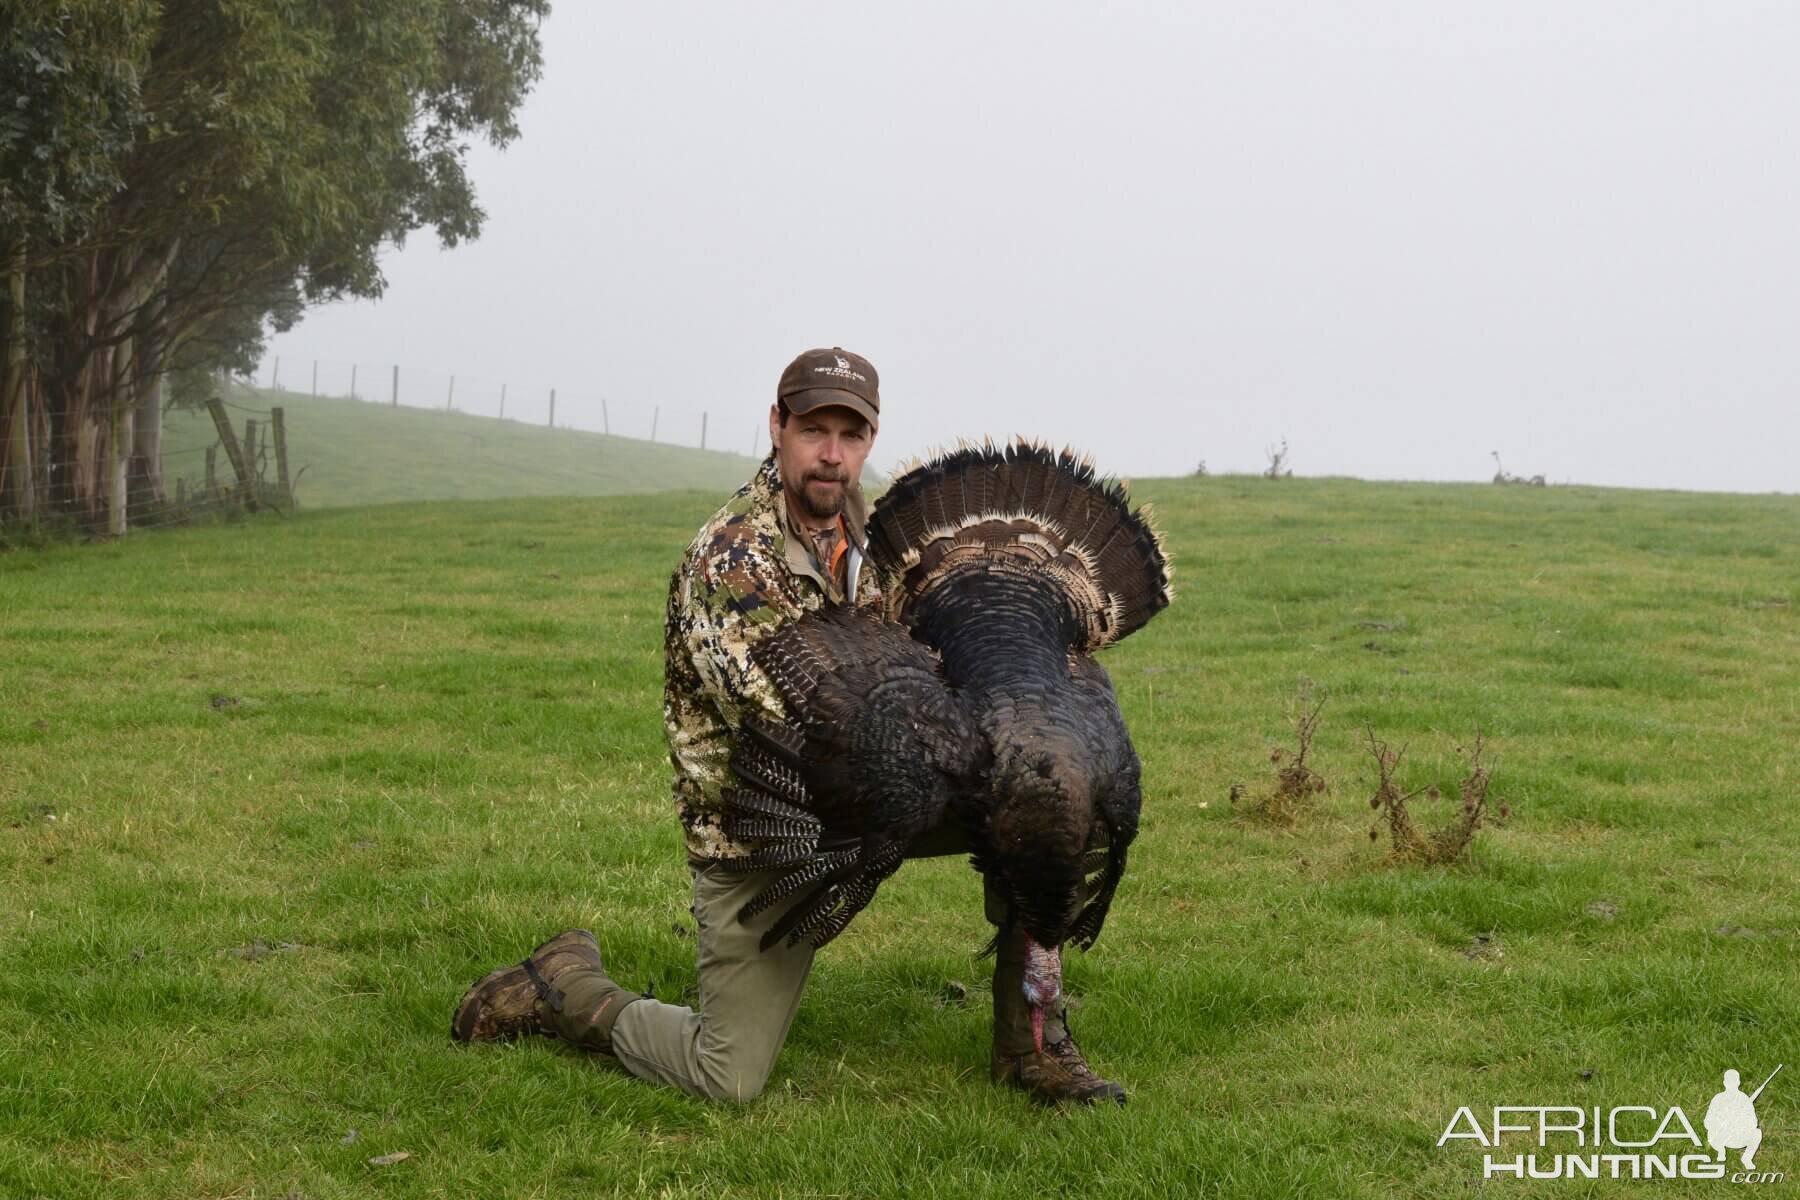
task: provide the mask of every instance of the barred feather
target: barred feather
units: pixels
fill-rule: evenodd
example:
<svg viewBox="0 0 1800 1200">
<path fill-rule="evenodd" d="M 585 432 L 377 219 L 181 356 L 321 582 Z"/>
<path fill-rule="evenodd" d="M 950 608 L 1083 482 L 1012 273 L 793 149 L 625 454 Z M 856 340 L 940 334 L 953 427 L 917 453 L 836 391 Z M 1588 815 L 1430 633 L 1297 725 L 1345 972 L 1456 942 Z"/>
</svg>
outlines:
<svg viewBox="0 0 1800 1200">
<path fill-rule="evenodd" d="M 745 816 L 760 816 L 789 821 L 808 823 L 815 832 L 823 827 L 814 814 L 754 788 L 727 788 L 722 791 L 721 798 L 728 813 Z"/>
<path fill-rule="evenodd" d="M 797 892 L 818 882 L 833 872 L 853 864 L 857 856 L 856 850 L 844 850 L 822 855 L 806 856 L 804 863 L 780 878 L 744 905 L 739 914 L 739 921 L 746 921 Z"/>
<path fill-rule="evenodd" d="M 826 886 L 817 897 L 799 906 L 765 935 L 764 944 L 769 945 L 783 936 L 793 945 L 804 939 L 818 949 L 829 943 L 869 904 L 881 883 L 898 868 L 904 857 L 904 848 L 890 843 L 875 853 L 859 871 L 844 882 Z"/>
<path fill-rule="evenodd" d="M 759 849 L 745 856 L 719 860 L 720 864 L 729 869 L 744 872 L 777 868 L 805 862 L 813 858 L 816 850 L 813 846 L 803 843 L 779 842 Z"/>
<path fill-rule="evenodd" d="M 776 726 L 751 717 L 752 735 L 765 742 L 780 736 L 798 763 L 807 757 L 806 737 L 841 735 L 837 719 L 846 701 L 860 701 L 862 696 L 843 692 L 843 676 L 860 668 L 873 668 L 877 678 L 890 680 L 915 672 L 922 685 L 939 674 L 939 663 L 930 650 L 912 639 L 904 627 L 876 619 L 872 614 L 847 607 L 826 608 L 788 625 L 757 642 L 750 650 L 752 661 L 772 679 L 792 715 L 794 725 Z M 830 703 L 821 697 L 836 697 Z"/>
<path fill-rule="evenodd" d="M 728 814 L 720 821 L 724 832 L 735 840 L 805 842 L 810 849 L 816 846 L 821 826 L 816 819 L 801 820 L 761 817 L 739 817 Z"/>
<path fill-rule="evenodd" d="M 730 767 L 739 777 L 774 796 L 804 808 L 810 799 L 809 792 L 798 770 L 793 766 L 778 759 L 762 747 L 741 739 L 730 761 Z"/>
<path fill-rule="evenodd" d="M 841 888 L 835 884 L 824 887 L 789 911 L 763 935 L 762 944 L 768 946 L 784 940 L 793 945 L 802 940 L 811 940 L 811 935 L 829 920 L 840 904 L 842 896 Z"/>
<path fill-rule="evenodd" d="M 1068 940 L 1087 950 L 1098 937 L 1126 865 L 1126 851 L 1121 847 L 1111 856 L 1105 872 L 1098 882 L 1098 886 L 1070 929 Z"/>
</svg>

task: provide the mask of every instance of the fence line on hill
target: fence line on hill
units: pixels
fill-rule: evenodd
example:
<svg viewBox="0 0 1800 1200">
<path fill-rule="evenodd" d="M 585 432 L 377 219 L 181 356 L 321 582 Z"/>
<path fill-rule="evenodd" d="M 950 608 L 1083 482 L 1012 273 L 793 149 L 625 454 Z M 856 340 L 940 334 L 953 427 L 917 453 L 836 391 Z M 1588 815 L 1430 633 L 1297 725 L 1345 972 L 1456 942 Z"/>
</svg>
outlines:
<svg viewBox="0 0 1800 1200">
<path fill-rule="evenodd" d="M 431 409 L 645 440 L 660 443 L 760 457 L 768 448 L 766 423 L 754 415 L 741 423 L 716 421 L 707 405 L 678 400 L 632 403 L 585 388 L 576 391 L 538 381 L 506 380 L 399 364 L 270 355 L 252 380 L 240 380 L 247 387 L 300 395 L 347 398 L 394 407 Z"/>
<path fill-rule="evenodd" d="M 139 442 L 131 420 L 109 425 L 88 408 L 37 409 L 21 427 L 22 445 L 15 460 L 0 465 L 0 487 L 12 520 L 67 522 L 90 533 L 118 535 L 131 531 L 191 523 L 199 519 L 265 509 L 292 511 L 297 477 L 289 473 L 286 414 L 281 405 L 263 407 L 232 399 L 224 384 L 205 406 L 216 432 L 213 444 L 167 447 L 163 429 L 147 442 Z M 52 454 L 52 438 L 62 439 Z"/>
<path fill-rule="evenodd" d="M 94 535 L 114 535 L 267 508 L 291 512 L 299 477 L 289 472 L 282 398 L 307 394 L 376 403 L 386 407 L 424 409 L 724 453 L 746 453 L 754 459 L 768 449 L 766 421 L 748 412 L 729 440 L 706 407 L 675 402 L 625 406 L 608 397 L 564 391 L 395 365 L 306 360 L 303 391 L 287 387 L 279 356 L 265 361 L 269 391 L 249 377 L 220 375 L 209 402 L 217 435 L 208 446 L 191 444 L 194 429 L 184 430 L 170 447 L 166 427 L 151 435 L 138 428 L 135 410 L 112 415 L 102 408 L 31 408 L 0 462 L 0 523 L 68 525 Z"/>
</svg>

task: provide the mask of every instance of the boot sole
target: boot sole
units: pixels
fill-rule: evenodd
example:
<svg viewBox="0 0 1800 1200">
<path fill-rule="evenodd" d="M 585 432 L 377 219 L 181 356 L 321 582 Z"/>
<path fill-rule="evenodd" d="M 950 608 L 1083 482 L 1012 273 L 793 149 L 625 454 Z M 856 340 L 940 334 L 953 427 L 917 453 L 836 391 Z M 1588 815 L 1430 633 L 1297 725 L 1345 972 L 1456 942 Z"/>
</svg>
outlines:
<svg viewBox="0 0 1800 1200">
<path fill-rule="evenodd" d="M 1096 1105 L 1109 1100 L 1121 1106 L 1127 1104 L 1127 1092 L 1121 1087 L 1116 1085 L 1087 1092 L 1058 1095 L 1027 1088 L 1009 1080 L 1001 1082 L 1014 1090 L 1022 1091 L 1034 1102 L 1042 1106 L 1052 1108 L 1067 1104 L 1089 1106 Z"/>
</svg>

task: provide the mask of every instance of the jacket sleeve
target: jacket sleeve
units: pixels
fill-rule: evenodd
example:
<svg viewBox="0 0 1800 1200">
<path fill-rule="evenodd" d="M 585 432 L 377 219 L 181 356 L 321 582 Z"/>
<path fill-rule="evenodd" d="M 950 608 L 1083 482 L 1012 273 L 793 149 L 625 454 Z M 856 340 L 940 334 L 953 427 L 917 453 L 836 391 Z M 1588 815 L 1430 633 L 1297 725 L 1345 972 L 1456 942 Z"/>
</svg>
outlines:
<svg viewBox="0 0 1800 1200">
<path fill-rule="evenodd" d="M 702 693 L 717 701 L 721 717 L 734 729 L 752 712 L 776 721 L 785 719 L 785 710 L 772 683 L 750 657 L 749 650 L 757 641 L 803 612 L 783 585 L 783 570 L 766 538 L 748 525 L 727 523 L 698 548 L 696 558 L 680 585 L 686 588 L 684 646 Z"/>
</svg>

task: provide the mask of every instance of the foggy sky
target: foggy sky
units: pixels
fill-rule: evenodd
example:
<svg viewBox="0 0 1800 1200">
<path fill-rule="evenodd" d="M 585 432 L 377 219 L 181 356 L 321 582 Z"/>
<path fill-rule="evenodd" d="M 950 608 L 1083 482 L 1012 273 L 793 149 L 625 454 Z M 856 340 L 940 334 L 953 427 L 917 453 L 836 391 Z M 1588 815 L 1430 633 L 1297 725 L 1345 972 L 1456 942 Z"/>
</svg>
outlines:
<svg viewBox="0 0 1800 1200">
<path fill-rule="evenodd" d="M 471 158 L 488 225 L 480 241 L 443 253 L 427 233 L 387 257 L 384 300 L 322 308 L 271 344 L 287 384 L 304 389 L 313 358 L 329 392 L 358 361 L 363 394 L 387 395 L 387 363 L 403 364 L 404 402 L 442 401 L 453 371 L 459 407 L 490 412 L 505 380 L 509 415 L 542 414 L 545 388 L 558 388 L 558 421 L 598 429 L 604 396 L 614 431 L 647 437 L 655 405 L 660 439 L 695 443 L 706 411 L 711 445 L 748 452 L 784 363 L 807 346 L 842 344 L 869 357 L 881 373 L 884 422 L 871 462 L 881 466 L 959 437 L 1024 433 L 1089 450 L 1103 469 L 1127 476 L 1261 470 L 1266 447 L 1286 437 L 1297 475 L 1486 480 L 1498 450 L 1508 470 L 1565 483 L 1800 492 L 1800 6 L 1783 3 L 1394 3 L 607 5 L 561 0 L 543 29 L 547 73 L 523 112 L 521 141 Z"/>
</svg>

